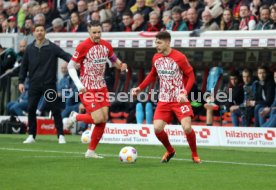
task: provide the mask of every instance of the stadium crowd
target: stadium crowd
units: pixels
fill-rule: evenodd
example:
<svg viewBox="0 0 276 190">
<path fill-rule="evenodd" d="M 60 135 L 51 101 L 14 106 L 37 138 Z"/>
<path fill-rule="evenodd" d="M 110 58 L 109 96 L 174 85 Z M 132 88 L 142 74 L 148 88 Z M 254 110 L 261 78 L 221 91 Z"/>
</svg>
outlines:
<svg viewBox="0 0 276 190">
<path fill-rule="evenodd" d="M 19 33 L 28 34 L 33 31 L 34 24 L 45 24 L 48 32 L 87 32 L 86 25 L 90 20 L 100 20 L 104 32 L 156 31 L 164 30 L 181 31 L 192 31 L 198 29 L 206 31 L 211 30 L 267 30 L 276 29 L 276 0 L 170 0 L 74 0 L 59 0 L 55 1 L 51 0 L 0 0 L 0 32 L 5 33 Z"/>
<path fill-rule="evenodd" d="M 116 0 L 112 1 L 96 0 L 55 0 L 34 0 L 8 1 L 0 0 L 0 33 L 21 33 L 27 36 L 32 34 L 35 24 L 42 24 L 46 26 L 48 32 L 87 32 L 86 24 L 93 19 L 101 22 L 103 32 L 159 31 L 164 30 L 178 31 L 211 30 L 265 30 L 276 29 L 276 0 L 197 0 Z M 202 102 L 191 102 L 195 113 L 206 115 L 205 121 L 207 125 L 213 125 L 213 116 L 216 112 L 220 115 L 228 113 L 231 123 L 235 126 L 239 126 L 242 120 L 242 126 L 253 126 L 276 127 L 275 114 L 276 96 L 275 92 L 276 74 L 274 70 L 274 83 L 272 74 L 267 67 L 260 67 L 254 72 L 245 68 L 242 73 L 232 72 L 227 76 L 227 93 L 229 88 L 233 89 L 234 102 L 222 104 L 213 100 Z M 18 71 L 27 43 L 26 39 L 19 42 L 19 53 L 10 48 L 5 48 L 0 45 L 1 64 L 0 71 L 1 78 L 0 97 L 0 103 L 4 102 L 6 86 L 10 85 L 4 75 L 18 76 Z M 147 122 L 151 124 L 154 106 L 151 101 L 143 105 L 138 101 L 131 107 L 127 105 L 126 112 L 127 122 L 144 122 L 144 114 Z M 14 115 L 26 115 L 27 99 L 27 93 L 23 93 L 15 102 L 8 103 L 4 113 Z M 66 62 L 60 67 L 64 76 L 57 85 L 60 99 L 62 90 L 78 92 L 68 74 Z M 73 98 L 67 99 L 61 106 L 63 110 L 62 117 L 67 118 L 71 111 L 83 112 L 85 107 Z M 115 75 L 112 70 L 107 70 L 105 78 L 110 91 L 117 91 L 113 85 Z M 42 99 L 36 115 L 43 115 L 47 109 L 47 105 Z M 208 75 L 207 88 L 211 89 L 210 85 L 220 77 L 212 78 L 212 68 Z M 201 112 L 196 111 L 197 107 L 201 107 Z M 193 89 L 199 90 L 197 85 Z M 145 106 L 145 115 L 142 107 Z M 133 114 L 128 111 L 135 110 Z M 257 73 L 255 79 L 253 73 Z"/>
</svg>

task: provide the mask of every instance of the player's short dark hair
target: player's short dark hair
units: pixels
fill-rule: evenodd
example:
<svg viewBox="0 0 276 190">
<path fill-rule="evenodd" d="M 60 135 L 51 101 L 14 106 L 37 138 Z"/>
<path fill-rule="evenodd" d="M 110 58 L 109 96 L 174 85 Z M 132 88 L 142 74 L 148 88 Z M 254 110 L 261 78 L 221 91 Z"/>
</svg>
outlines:
<svg viewBox="0 0 276 190">
<path fill-rule="evenodd" d="M 122 16 L 128 16 L 132 18 L 133 16 L 132 12 L 130 11 L 125 11 Z"/>
<path fill-rule="evenodd" d="M 268 70 L 267 66 L 263 65 L 259 66 L 257 69 L 257 71 L 260 70 L 265 70 L 266 74 L 268 71 Z"/>
<path fill-rule="evenodd" d="M 264 5 L 260 7 L 259 11 L 261 12 L 263 10 L 268 10 L 270 12 L 269 6 L 265 5 Z"/>
<path fill-rule="evenodd" d="M 35 24 L 34 28 L 36 29 L 38 27 L 43 27 L 45 31 L 45 29 L 46 29 L 44 24 Z"/>
<path fill-rule="evenodd" d="M 230 76 L 239 78 L 240 74 L 238 70 L 234 70 L 230 72 L 229 75 Z"/>
<path fill-rule="evenodd" d="M 160 31 L 162 32 L 158 32 L 156 36 L 157 39 L 163 40 L 167 40 L 171 41 L 171 36 L 169 32 L 165 31 Z"/>
<path fill-rule="evenodd" d="M 96 20 L 91 20 L 88 24 L 87 26 L 90 28 L 91 27 L 96 27 L 100 26 L 101 28 L 101 25 L 100 21 Z"/>
<path fill-rule="evenodd" d="M 249 68 L 244 68 L 242 72 L 248 73 L 250 77 L 251 76 L 253 75 L 253 71 Z"/>
<path fill-rule="evenodd" d="M 104 25 L 102 24 L 108 24 L 112 25 L 112 21 L 108 19 L 106 20 L 105 20 L 100 24 Z"/>
</svg>

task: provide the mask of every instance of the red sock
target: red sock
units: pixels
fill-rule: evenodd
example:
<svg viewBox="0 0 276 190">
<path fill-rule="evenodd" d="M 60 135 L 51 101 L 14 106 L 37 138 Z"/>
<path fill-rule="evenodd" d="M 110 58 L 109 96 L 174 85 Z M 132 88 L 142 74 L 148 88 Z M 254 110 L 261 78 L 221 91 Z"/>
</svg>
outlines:
<svg viewBox="0 0 276 190">
<path fill-rule="evenodd" d="M 165 147 L 169 153 L 171 153 L 175 151 L 173 147 L 172 146 L 169 141 L 168 136 L 164 130 L 163 129 L 160 133 L 156 133 L 155 131 L 155 134 L 156 136 L 159 140 Z"/>
<path fill-rule="evenodd" d="M 101 124 L 96 124 L 93 130 L 91 137 L 91 141 L 89 145 L 89 149 L 91 150 L 95 150 L 104 132 L 105 127 L 106 123 L 99 123 Z"/>
<path fill-rule="evenodd" d="M 194 130 L 192 128 L 192 130 L 190 133 L 186 133 L 186 137 L 189 145 L 192 152 L 192 156 L 195 157 L 197 157 L 198 156 L 197 151 L 196 140 L 196 136 Z"/>
<path fill-rule="evenodd" d="M 76 116 L 76 120 L 79 121 L 86 122 L 84 123 L 90 124 L 94 124 L 94 120 L 93 120 L 91 115 L 89 114 L 79 114 Z"/>
</svg>

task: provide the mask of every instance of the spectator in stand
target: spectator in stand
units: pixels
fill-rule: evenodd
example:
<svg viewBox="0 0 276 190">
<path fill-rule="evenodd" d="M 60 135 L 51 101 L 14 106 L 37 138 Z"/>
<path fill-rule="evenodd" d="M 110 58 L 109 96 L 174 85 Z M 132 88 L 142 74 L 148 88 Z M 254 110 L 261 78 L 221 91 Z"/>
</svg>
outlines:
<svg viewBox="0 0 276 190">
<path fill-rule="evenodd" d="M 182 11 L 181 15 L 182 21 L 186 23 L 188 20 L 187 15 L 187 11 Z"/>
<path fill-rule="evenodd" d="M 239 31 L 240 30 L 254 30 L 256 25 L 256 20 L 254 16 L 252 15 L 250 15 L 249 7 L 245 4 L 241 4 L 239 13 L 240 17 Z"/>
<path fill-rule="evenodd" d="M 93 12 L 91 15 L 90 22 L 92 20 L 96 21 L 100 21 L 101 19 L 99 12 Z"/>
<path fill-rule="evenodd" d="M 113 31 L 112 24 L 111 20 L 107 20 L 101 23 L 102 28 L 102 32 L 112 32 Z"/>
<path fill-rule="evenodd" d="M 211 14 L 209 10 L 207 9 L 203 11 L 202 15 L 202 19 L 203 25 L 201 26 L 201 30 L 208 31 L 219 30 L 219 27 L 215 20 L 213 19 Z"/>
<path fill-rule="evenodd" d="M 238 123 L 236 115 L 232 114 L 238 110 L 239 106 L 243 101 L 243 88 L 239 81 L 239 72 L 237 71 L 232 71 L 229 76 L 229 83 L 225 91 L 228 95 L 229 96 L 227 97 L 232 96 L 232 101 L 226 102 L 226 103 L 215 100 L 217 104 L 212 104 L 208 103 L 208 102 L 210 99 L 211 98 L 207 98 L 207 102 L 204 106 L 205 107 L 207 111 L 206 115 L 207 119 L 206 120 L 206 124 L 210 126 L 211 125 L 213 124 L 213 111 L 216 110 L 220 110 L 218 111 L 222 113 L 222 112 L 227 110 L 230 111 L 232 117 L 232 121 L 234 125 L 234 126 L 238 126 Z M 226 110 L 221 109 L 219 108 L 222 108 L 225 107 L 224 109 L 226 108 Z M 218 106 L 219 104 L 220 106 L 220 107 Z"/>
<path fill-rule="evenodd" d="M 270 13 L 271 23 L 272 21 L 271 25 L 271 29 L 276 29 L 276 6 L 272 6 L 270 9 Z"/>
<path fill-rule="evenodd" d="M 4 14 L 6 16 L 5 10 L 4 7 L 4 1 L 2 0 L 0 0 L 0 13 Z"/>
<path fill-rule="evenodd" d="M 274 71 L 274 75 L 275 91 L 274 100 L 271 106 L 272 107 L 265 107 L 263 111 L 261 112 L 261 116 L 265 118 L 269 113 L 269 118 L 267 122 L 260 126 L 263 127 L 276 127 L 276 71 Z"/>
<path fill-rule="evenodd" d="M 131 26 L 132 31 L 145 31 L 146 29 L 146 23 L 144 18 L 142 14 L 137 12 L 137 13 L 134 14 L 133 19 L 133 24 Z"/>
<path fill-rule="evenodd" d="M 4 22 L 5 19 L 6 21 L 6 17 L 5 14 L 0 12 L 0 29 L 2 26 L 3 21 Z"/>
<path fill-rule="evenodd" d="M 191 31 L 198 29 L 200 29 L 200 28 L 202 24 L 199 20 L 198 17 L 197 12 L 195 8 L 189 8 L 187 12 L 187 17 L 188 21 L 187 22 L 188 30 Z"/>
<path fill-rule="evenodd" d="M 87 27 L 86 26 L 81 20 L 78 13 L 77 12 L 73 12 L 70 17 L 69 33 L 70 32 L 85 32 L 87 31 Z"/>
<path fill-rule="evenodd" d="M 205 7 L 203 3 L 201 2 L 203 1 L 197 0 L 189 0 L 189 8 L 194 8 L 197 12 L 198 18 L 201 18 L 201 15 L 204 10 Z"/>
<path fill-rule="evenodd" d="M 129 32 L 133 31 L 132 30 L 131 26 L 133 22 L 132 13 L 128 11 L 126 12 L 124 12 L 122 18 L 122 23 L 119 24 L 119 31 Z"/>
<path fill-rule="evenodd" d="M 71 15 L 73 12 L 77 12 L 77 0 L 66 0 L 66 12 L 65 10 L 64 14 L 65 12 L 64 17 L 63 19 L 65 20 L 69 19 Z"/>
<path fill-rule="evenodd" d="M 255 107 L 254 110 L 254 114 L 255 122 L 254 126 L 257 127 L 261 126 L 265 123 L 265 119 L 262 116 L 262 111 L 263 111 L 265 107 L 269 107 L 272 105 L 274 98 L 275 95 L 274 82 L 269 79 L 268 74 L 268 70 L 265 66 L 261 66 L 257 68 L 258 81 L 254 83 L 255 87 L 255 95 L 254 100 L 252 100 L 248 102 L 248 106 Z"/>
<path fill-rule="evenodd" d="M 58 81 L 57 90 L 58 98 L 61 98 L 62 100 L 62 105 L 60 105 L 60 107 L 64 107 L 63 111 L 61 113 L 61 117 L 64 118 L 69 116 L 72 110 L 73 111 L 78 111 L 79 103 L 78 99 L 76 99 L 75 95 L 76 95 L 78 91 L 72 80 L 69 75 L 68 72 L 67 66 L 68 64 L 69 63 L 65 62 L 61 64 L 61 72 L 63 75 L 63 76 L 59 82 Z"/>
<path fill-rule="evenodd" d="M 253 81 L 253 74 L 251 70 L 249 69 L 244 69 L 242 72 L 242 79 L 244 84 L 243 87 L 244 96 L 244 100 L 242 104 L 240 104 L 239 108 L 240 109 L 235 112 L 233 112 L 232 118 L 235 117 L 241 116 L 242 122 L 242 126 L 247 127 L 249 127 L 252 119 L 254 115 L 254 107 L 252 107 L 248 105 L 249 101 L 254 100 L 255 91 L 256 91 L 255 87 L 255 83 Z M 239 123 L 236 123 L 236 125 L 237 127 Z"/>
<path fill-rule="evenodd" d="M 88 23 L 90 20 L 90 16 L 93 12 L 98 11 L 98 7 L 94 5 L 96 5 L 96 3 L 95 3 L 96 1 L 88 1 L 87 4 L 87 11 L 88 11 L 84 18 L 84 23 Z"/>
<path fill-rule="evenodd" d="M 152 10 L 152 8 L 148 6 L 146 6 L 146 0 L 136 0 L 136 4 L 130 8 L 131 12 L 135 15 L 136 13 L 140 13 L 144 18 L 145 21 L 147 22 L 149 19 L 149 14 Z"/>
<path fill-rule="evenodd" d="M 18 33 L 19 31 L 19 29 L 17 25 L 16 17 L 14 16 L 9 16 L 8 21 L 8 28 L 7 32 L 10 33 Z"/>
<path fill-rule="evenodd" d="M 117 0 L 115 1 L 115 5 L 112 9 L 112 22 L 113 28 L 116 28 L 114 29 L 119 30 L 119 25 L 122 21 L 123 14 L 126 10 L 126 4 L 125 0 Z"/>
<path fill-rule="evenodd" d="M 55 18 L 52 22 L 52 32 L 67 32 L 65 28 L 64 27 L 64 23 L 62 19 L 60 18 Z"/>
<path fill-rule="evenodd" d="M 236 112 L 239 108 L 239 106 L 244 100 L 244 96 L 243 86 L 240 82 L 239 80 L 240 76 L 238 71 L 233 71 L 235 72 L 231 72 L 230 75 L 229 80 L 230 78 L 229 86 L 232 90 L 232 99 L 231 103 L 230 101 L 226 103 L 226 109 L 230 111 L 232 119 L 232 122 L 234 126 L 239 126 L 239 122 L 237 117 L 233 117 L 236 115 L 232 113 Z M 230 94 L 230 90 L 229 93 L 227 94 Z"/>
<path fill-rule="evenodd" d="M 27 46 L 27 40 L 24 39 L 20 41 L 19 44 L 19 51 L 17 52 L 16 59 L 17 64 L 18 64 L 20 65 L 22 61 L 25 51 L 25 50 Z"/>
<path fill-rule="evenodd" d="M 231 9 L 227 8 L 225 8 L 223 12 L 223 15 L 221 19 L 220 25 L 220 29 L 223 30 L 238 30 L 239 28 L 239 22 L 233 18 L 232 12 Z"/>
<path fill-rule="evenodd" d="M 100 11 L 99 9 L 100 20 L 101 24 L 103 21 L 110 20 L 112 19 L 112 13 L 110 9 L 101 9 Z"/>
<path fill-rule="evenodd" d="M 249 6 L 250 7 L 250 11 L 252 15 L 256 17 L 258 20 L 260 15 L 260 14 L 259 10 L 260 12 L 260 6 L 261 8 L 262 4 L 261 0 L 252 0 L 252 1 Z"/>
<path fill-rule="evenodd" d="M 33 19 L 31 17 L 27 17 L 25 18 L 25 22 L 24 24 L 22 29 L 21 27 L 21 33 L 23 33 L 23 35 L 28 36 L 28 35 L 32 35 L 32 34 L 34 30 L 34 26 Z"/>
<path fill-rule="evenodd" d="M 234 5 L 235 1 L 231 0 L 221 0 L 221 6 L 223 9 L 228 8 L 232 10 L 233 10 Z"/>
<path fill-rule="evenodd" d="M 261 7 L 260 10 L 260 18 L 258 24 L 256 26 L 255 30 L 270 30 L 271 28 L 270 14 L 270 10 L 268 6 L 265 5 Z"/>
<path fill-rule="evenodd" d="M 16 60 L 16 55 L 15 51 L 11 48 L 5 48 L 1 46 L 1 43 L 0 45 L 0 77 L 3 74 L 9 69 L 13 68 Z"/>
<path fill-rule="evenodd" d="M 2 22 L 1 27 L 2 32 L 1 30 L 2 33 L 7 33 L 8 29 L 8 20 L 6 19 Z"/>
<path fill-rule="evenodd" d="M 84 22 L 84 23 L 88 21 L 86 19 L 88 15 L 87 8 L 87 4 L 85 0 L 79 0 L 77 3 L 77 10 L 80 16 L 82 22 Z"/>
<path fill-rule="evenodd" d="M 223 8 L 221 6 L 221 1 L 219 0 L 204 0 L 204 1 L 206 4 L 205 10 L 209 10 L 212 18 L 217 22 L 221 21 L 220 20 L 220 18 L 223 12 Z"/>
<path fill-rule="evenodd" d="M 39 4 L 35 4 L 31 9 L 31 13 L 34 18 L 37 14 L 42 14 L 42 12 L 41 8 Z"/>
<path fill-rule="evenodd" d="M 164 11 L 162 19 L 164 26 L 165 24 L 164 29 L 167 30 L 172 31 L 173 23 L 171 12 L 169 9 L 168 11 Z"/>
<path fill-rule="evenodd" d="M 10 5 L 11 9 L 11 15 L 15 16 L 17 18 L 19 10 L 20 10 L 20 3 L 19 5 L 18 1 L 11 1 Z"/>
<path fill-rule="evenodd" d="M 152 5 L 151 8 L 155 11 L 159 13 L 159 15 L 163 15 L 163 12 L 166 11 L 166 4 L 167 4 L 165 0 L 155 0 Z"/>
<path fill-rule="evenodd" d="M 40 13 L 36 15 L 35 14 L 33 21 L 34 19 L 34 25 L 44 25 L 46 28 L 45 23 L 46 25 L 46 20 L 44 14 Z"/>
<path fill-rule="evenodd" d="M 27 77 L 24 83 L 25 87 L 25 91 L 21 93 L 19 97 L 18 97 L 16 101 L 12 101 L 7 103 L 6 110 L 7 108 L 7 113 L 12 116 L 22 116 L 27 115 L 28 101 L 28 96 L 29 84 L 29 80 Z"/>
<path fill-rule="evenodd" d="M 47 2 L 42 2 L 41 5 L 41 10 L 44 15 L 46 20 L 45 22 L 46 28 L 47 28 L 51 27 L 52 23 L 52 21 L 56 18 L 60 17 L 59 13 L 54 9 L 51 9 L 48 4 Z"/>
<path fill-rule="evenodd" d="M 26 18 L 30 16 L 30 12 L 29 10 L 28 3 L 24 3 L 21 7 L 21 8 L 18 13 L 17 20 L 18 27 L 21 29 L 24 27 L 25 19 Z"/>
<path fill-rule="evenodd" d="M 149 21 L 147 25 L 146 24 L 146 29 L 144 30 L 152 32 L 157 32 L 161 30 L 162 26 L 160 22 L 159 21 L 159 16 L 160 16 L 158 12 L 154 11 L 152 11 L 151 13 L 150 11 L 149 17 Z"/>
<path fill-rule="evenodd" d="M 254 100 L 255 89 L 253 83 L 253 74 L 251 70 L 246 68 L 242 72 L 242 77 L 244 85 L 243 84 L 244 99 L 243 103 L 240 104 L 238 109 L 232 109 L 231 115 L 233 124 L 235 126 L 239 126 L 239 122 L 238 117 L 241 117 L 242 121 L 242 125 L 243 127 L 247 127 L 250 126 L 251 120 L 253 118 L 254 114 L 254 108 L 249 106 L 248 105 L 247 103 L 252 100 Z"/>
<path fill-rule="evenodd" d="M 182 19 L 181 15 L 182 11 L 180 7 L 174 7 L 172 10 L 172 14 L 173 24 L 172 31 L 187 31 L 188 29 L 186 24 Z"/>
</svg>

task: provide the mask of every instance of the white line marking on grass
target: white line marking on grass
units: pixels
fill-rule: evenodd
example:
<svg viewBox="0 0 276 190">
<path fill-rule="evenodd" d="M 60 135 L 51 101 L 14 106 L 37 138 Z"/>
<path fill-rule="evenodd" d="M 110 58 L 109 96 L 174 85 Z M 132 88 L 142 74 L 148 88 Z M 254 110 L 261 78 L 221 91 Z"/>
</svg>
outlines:
<svg viewBox="0 0 276 190">
<path fill-rule="evenodd" d="M 69 154 L 74 154 L 83 155 L 84 157 L 84 152 L 69 152 L 50 150 L 43 150 L 27 149 L 9 148 L 0 148 L 0 150 L 14 151 L 23 152 L 31 152 L 50 153 Z M 203 163 L 207 163 L 224 164 L 238 165 L 251 166 L 270 167 L 276 167 L 276 165 L 275 164 L 271 164 L 253 163 L 239 162 L 221 161 L 203 160 L 202 161 Z M 66 156 L 52 156 L 46 155 L 48 156 L 44 156 L 40 155 L 42 156 L 26 156 L 29 157 L 35 157 L 40 158 L 38 157 L 44 158 L 49 157 L 57 157 L 55 158 L 68 157 Z M 160 159 L 160 157 L 150 156 L 140 156 L 139 154 L 139 158 L 152 159 Z M 186 161 L 191 162 L 191 159 L 177 158 L 173 158 L 173 160 L 182 161 Z M 100 155 L 108 157 L 118 157 L 118 155 L 106 154 L 100 154 Z M 73 156 L 76 157 L 82 157 L 80 156 Z"/>
</svg>

